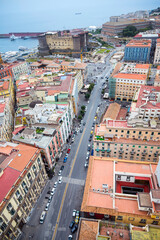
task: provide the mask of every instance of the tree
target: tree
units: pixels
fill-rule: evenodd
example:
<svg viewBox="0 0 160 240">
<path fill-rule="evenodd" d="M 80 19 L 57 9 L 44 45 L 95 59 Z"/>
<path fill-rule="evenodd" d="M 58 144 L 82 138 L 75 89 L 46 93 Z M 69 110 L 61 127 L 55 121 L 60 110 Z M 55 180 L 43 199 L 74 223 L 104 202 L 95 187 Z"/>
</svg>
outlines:
<svg viewBox="0 0 160 240">
<path fill-rule="evenodd" d="M 86 111 L 82 110 L 80 112 L 83 117 L 85 113 L 85 112 Z"/>
<path fill-rule="evenodd" d="M 123 37 L 131 37 L 135 36 L 138 32 L 136 27 L 131 25 L 129 27 L 128 25 L 125 29 L 124 27 L 122 34 L 123 34 Z"/>
<path fill-rule="evenodd" d="M 88 99 L 90 98 L 90 93 L 87 92 L 85 95 L 85 98 Z"/>
<path fill-rule="evenodd" d="M 82 115 L 79 115 L 78 118 L 80 120 L 82 120 Z"/>
<path fill-rule="evenodd" d="M 85 106 L 83 104 L 81 107 L 81 110 L 85 110 Z"/>
</svg>

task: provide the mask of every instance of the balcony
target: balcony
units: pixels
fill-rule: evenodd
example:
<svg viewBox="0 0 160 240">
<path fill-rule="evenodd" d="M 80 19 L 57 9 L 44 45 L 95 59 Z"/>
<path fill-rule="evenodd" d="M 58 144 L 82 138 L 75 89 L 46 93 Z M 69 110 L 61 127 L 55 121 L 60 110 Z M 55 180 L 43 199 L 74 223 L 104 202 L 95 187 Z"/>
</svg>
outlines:
<svg viewBox="0 0 160 240">
<path fill-rule="evenodd" d="M 119 152 L 121 155 L 124 151 L 123 150 L 119 150 Z"/>
<path fill-rule="evenodd" d="M 133 155 L 135 154 L 135 151 L 131 151 L 130 154 Z"/>
<path fill-rule="evenodd" d="M 107 153 L 110 153 L 112 151 L 109 149 L 107 149 Z"/>
<path fill-rule="evenodd" d="M 145 156 L 147 153 L 146 152 L 142 152 L 142 156 Z"/>
<path fill-rule="evenodd" d="M 94 149 L 98 152 L 99 152 L 99 149 Z"/>
</svg>

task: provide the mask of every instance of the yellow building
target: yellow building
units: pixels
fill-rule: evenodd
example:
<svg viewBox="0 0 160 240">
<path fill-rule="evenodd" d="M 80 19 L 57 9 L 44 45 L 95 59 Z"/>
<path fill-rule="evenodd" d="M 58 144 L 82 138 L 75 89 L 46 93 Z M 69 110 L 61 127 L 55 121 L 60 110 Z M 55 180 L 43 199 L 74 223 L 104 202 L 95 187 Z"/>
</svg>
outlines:
<svg viewBox="0 0 160 240">
<path fill-rule="evenodd" d="M 40 150 L 34 147 L 28 146 L 22 144 L 18 144 L 6 142 L 0 142 L 0 153 L 1 157 L 0 166 L 1 171 L 0 174 L 0 239 L 17 239 L 21 232 L 22 227 L 26 222 L 27 217 L 41 193 L 46 183 L 47 177 L 45 170 L 44 164 L 41 157 Z"/>
</svg>

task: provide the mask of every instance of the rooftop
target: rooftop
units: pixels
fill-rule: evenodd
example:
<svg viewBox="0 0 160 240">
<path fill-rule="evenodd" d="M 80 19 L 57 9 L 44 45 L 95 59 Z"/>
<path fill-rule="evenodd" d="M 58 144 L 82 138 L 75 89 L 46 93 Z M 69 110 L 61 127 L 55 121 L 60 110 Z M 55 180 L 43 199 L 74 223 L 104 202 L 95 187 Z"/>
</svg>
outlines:
<svg viewBox="0 0 160 240">
<path fill-rule="evenodd" d="M 130 162 L 126 160 L 121 160 L 114 158 L 115 159 L 104 157 L 105 158 L 99 157 L 95 157 L 91 156 L 90 158 L 88 171 L 84 193 L 83 199 L 81 207 L 81 211 L 88 212 L 107 214 L 112 212 L 114 213 L 119 212 L 125 214 L 129 213 L 135 215 L 133 214 L 143 215 L 147 216 L 147 212 L 138 210 L 137 195 L 125 194 L 121 193 L 121 197 L 119 197 L 119 193 L 117 192 L 115 186 L 118 180 L 116 180 L 116 175 L 128 176 L 132 176 L 133 178 L 140 179 L 147 179 L 151 178 L 152 172 L 154 173 L 156 169 L 157 165 L 155 164 L 150 165 L 150 164 L 143 162 L 138 162 L 134 161 Z M 103 185 L 106 185 L 108 188 L 108 192 L 105 192 Z"/>
<path fill-rule="evenodd" d="M 151 47 L 151 42 L 153 42 L 149 39 L 144 39 L 138 40 L 134 39 L 130 41 L 126 46 L 127 47 Z"/>
<path fill-rule="evenodd" d="M 134 74 L 128 73 L 119 73 L 113 76 L 115 78 L 125 79 L 140 80 L 146 81 L 147 77 L 147 75 L 145 74 L 136 74 L 132 73 Z"/>
<path fill-rule="evenodd" d="M 116 120 L 119 113 L 121 107 L 118 103 L 114 102 L 115 103 L 111 103 L 106 111 L 105 116 L 104 114 L 103 121 L 110 119 L 115 120 Z"/>
</svg>

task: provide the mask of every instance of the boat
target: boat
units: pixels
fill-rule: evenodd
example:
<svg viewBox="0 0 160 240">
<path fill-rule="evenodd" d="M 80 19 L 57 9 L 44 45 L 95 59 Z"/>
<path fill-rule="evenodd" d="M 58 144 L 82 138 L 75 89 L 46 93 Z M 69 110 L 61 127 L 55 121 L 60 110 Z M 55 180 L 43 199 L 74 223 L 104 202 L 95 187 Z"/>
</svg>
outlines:
<svg viewBox="0 0 160 240">
<path fill-rule="evenodd" d="M 28 48 L 23 46 L 19 46 L 18 50 L 19 48 L 19 51 L 24 51 L 28 50 Z"/>
<path fill-rule="evenodd" d="M 80 11 L 79 13 L 75 13 L 75 15 L 81 15 L 82 13 Z"/>
<path fill-rule="evenodd" d="M 24 36 L 23 39 L 26 40 L 30 38 L 29 36 Z"/>
<path fill-rule="evenodd" d="M 11 42 L 12 41 L 18 39 L 20 37 L 16 37 L 13 33 L 10 37 Z"/>
</svg>

